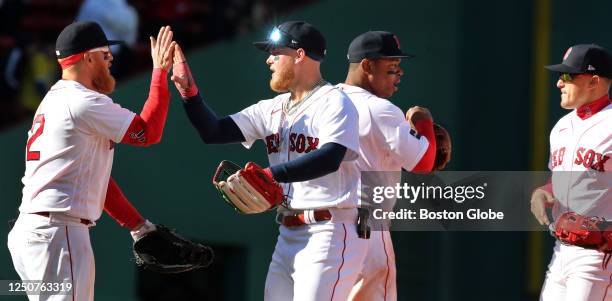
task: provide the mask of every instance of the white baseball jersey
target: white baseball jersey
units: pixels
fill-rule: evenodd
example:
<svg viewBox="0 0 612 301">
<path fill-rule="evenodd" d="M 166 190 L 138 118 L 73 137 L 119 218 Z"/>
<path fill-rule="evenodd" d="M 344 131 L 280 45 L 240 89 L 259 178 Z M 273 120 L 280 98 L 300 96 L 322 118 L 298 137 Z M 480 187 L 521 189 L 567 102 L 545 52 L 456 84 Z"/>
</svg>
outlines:
<svg viewBox="0 0 612 301">
<path fill-rule="evenodd" d="M 369 173 L 361 173 L 359 195 L 360 205 L 369 205 L 366 195 L 361 191 L 363 184 L 393 187 L 401 181 L 401 168 L 411 170 L 415 167 L 427 150 L 429 144 L 426 138 L 418 135 L 411 128 L 402 111 L 388 100 L 377 97 L 368 91 L 359 87 L 345 84 L 336 85 L 349 97 L 357 109 L 359 116 L 359 124 L 360 156 L 357 162 L 358 169 Z M 362 269 L 348 299 L 353 301 L 370 300 L 381 300 L 388 301 L 397 300 L 395 257 L 389 231 L 375 228 L 367 242 L 367 254 Z M 395 204 L 396 198 L 385 200 L 381 208 L 386 211 L 392 211 Z"/>
<path fill-rule="evenodd" d="M 429 144 L 426 138 L 417 134 L 411 127 L 404 114 L 399 108 L 389 101 L 378 97 L 359 87 L 343 84 L 336 85 L 349 97 L 357 109 L 359 116 L 359 138 L 360 146 L 357 164 L 360 171 L 385 171 L 378 173 L 368 173 L 368 176 L 376 176 L 381 178 L 371 179 L 374 183 L 394 187 L 401 179 L 401 169 L 411 170 L 415 167 L 427 150 Z M 385 209 L 391 210 L 395 203 L 395 199 L 384 203 Z M 367 201 L 360 198 L 360 202 Z"/>
<path fill-rule="evenodd" d="M 257 139 L 264 139 L 271 166 L 296 159 L 328 143 L 335 143 L 345 146 L 347 150 L 345 157 L 338 170 L 322 177 L 307 181 L 281 184 L 288 199 L 290 209 L 310 209 L 334 207 L 343 208 L 353 208 L 357 206 L 357 185 L 359 173 L 353 161 L 357 158 L 359 149 L 358 132 L 358 117 L 356 109 L 346 95 L 329 83 L 320 88 L 308 98 L 302 101 L 294 112 L 287 114 L 283 111 L 283 104 L 289 100 L 290 93 L 281 94 L 272 99 L 263 100 L 231 116 L 240 129 L 246 141 L 242 144 L 249 149 Z"/>
<path fill-rule="evenodd" d="M 609 159 L 612 154 L 612 105 L 608 104 L 598 113 L 593 104 L 571 112 L 559 120 L 550 133 L 550 153 L 549 168 L 553 171 L 552 182 L 554 196 L 558 201 L 552 209 L 555 221 L 562 213 L 573 211 L 586 216 L 598 216 L 612 221 L 612 196 L 609 191 L 612 186 L 612 163 Z M 612 300 L 612 294 L 609 293 L 612 265 L 604 265 L 605 255 L 597 250 L 562 244 L 557 240 L 542 290 L 540 300 L 544 301 L 567 300 L 594 301 L 604 300 L 608 301 Z M 577 112 L 584 116 L 589 118 L 582 119 Z"/>
<path fill-rule="evenodd" d="M 63 212 L 67 215 L 94 221 L 98 219 L 102 212 L 113 160 L 114 144 L 120 142 L 135 115 L 136 114 L 116 104 L 107 96 L 88 89 L 76 81 L 60 80 L 49 91 L 37 109 L 32 128 L 29 132 L 26 150 L 26 169 L 22 181 L 24 185 L 22 203 L 19 209 L 24 213 L 47 212 Z"/>
<path fill-rule="evenodd" d="M 560 200 L 553 209 L 553 214 L 555 219 L 561 214 L 570 210 L 586 216 L 597 216 L 612 220 L 612 194 L 610 190 L 612 186 L 612 160 L 609 159 L 612 155 L 612 105 L 608 105 L 600 111 L 584 120 L 580 118 L 575 110 L 561 118 L 553 128 L 550 135 L 550 152 L 549 169 L 553 171 L 552 180 L 554 197 Z"/>
</svg>

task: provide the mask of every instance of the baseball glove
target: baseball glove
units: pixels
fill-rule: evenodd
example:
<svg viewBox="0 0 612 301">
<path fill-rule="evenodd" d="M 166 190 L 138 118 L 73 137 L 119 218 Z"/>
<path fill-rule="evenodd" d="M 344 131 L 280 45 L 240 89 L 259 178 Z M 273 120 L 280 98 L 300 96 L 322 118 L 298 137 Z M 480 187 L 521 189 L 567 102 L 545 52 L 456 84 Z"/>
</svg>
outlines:
<svg viewBox="0 0 612 301">
<path fill-rule="evenodd" d="M 212 263 L 214 256 L 213 250 L 209 247 L 191 241 L 183 238 L 178 235 L 173 231 L 162 225 L 156 225 L 156 230 L 151 231 L 134 241 L 133 248 L 136 264 L 141 267 L 160 273 L 180 273 L 206 267 Z"/>
<path fill-rule="evenodd" d="M 284 199 L 282 187 L 267 173 L 261 168 L 252 162 L 247 163 L 244 169 L 229 161 L 224 160 L 220 164 L 217 169 L 213 178 L 213 183 L 225 201 L 240 213 L 247 214 L 261 213 L 274 208 L 283 202 Z"/>
<path fill-rule="evenodd" d="M 603 218 L 597 217 L 589 217 L 578 214 L 574 212 L 566 212 L 559 217 L 556 222 L 554 234 L 557 239 L 564 243 L 591 249 L 596 249 L 607 253 L 612 252 L 612 247 L 609 242 L 612 242 L 612 232 L 608 223 Z"/>
<path fill-rule="evenodd" d="M 442 170 L 450 160 L 451 158 L 452 144 L 450 135 L 446 129 L 440 125 L 434 122 L 434 131 L 436 142 L 436 155 L 433 170 L 438 171 Z"/>
</svg>

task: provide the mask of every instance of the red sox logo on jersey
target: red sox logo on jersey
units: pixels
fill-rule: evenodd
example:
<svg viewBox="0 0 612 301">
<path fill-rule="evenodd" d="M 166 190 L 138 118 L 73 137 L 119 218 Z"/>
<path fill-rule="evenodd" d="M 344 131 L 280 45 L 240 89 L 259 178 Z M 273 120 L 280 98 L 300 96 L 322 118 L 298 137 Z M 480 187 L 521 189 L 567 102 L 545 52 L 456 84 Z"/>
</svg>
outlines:
<svg viewBox="0 0 612 301">
<path fill-rule="evenodd" d="M 559 149 L 553 151 L 551 155 L 552 167 L 553 168 L 554 168 L 562 164 L 565 152 L 565 147 L 563 147 Z"/>
<path fill-rule="evenodd" d="M 289 138 L 289 152 L 308 153 L 318 148 L 319 138 L 303 135 L 305 134 L 290 133 Z M 267 136 L 265 139 L 268 154 L 274 153 L 278 153 L 279 151 L 278 145 L 280 145 L 280 135 L 277 133 Z"/>
<path fill-rule="evenodd" d="M 574 163 L 575 165 L 582 166 L 586 168 L 590 168 L 597 171 L 601 172 L 605 171 L 605 165 L 610 157 L 594 151 L 593 149 L 588 149 L 583 147 L 579 147 L 576 151 Z M 553 151 L 551 155 L 552 168 L 562 165 L 565 152 L 565 147 L 561 148 Z"/>
</svg>

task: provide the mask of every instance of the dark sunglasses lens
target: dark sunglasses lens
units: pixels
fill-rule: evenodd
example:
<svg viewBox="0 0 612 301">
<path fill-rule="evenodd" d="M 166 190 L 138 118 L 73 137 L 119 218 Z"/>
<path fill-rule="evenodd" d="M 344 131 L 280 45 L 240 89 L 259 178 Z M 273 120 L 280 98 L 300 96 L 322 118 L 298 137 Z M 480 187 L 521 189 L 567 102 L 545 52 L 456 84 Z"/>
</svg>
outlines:
<svg viewBox="0 0 612 301">
<path fill-rule="evenodd" d="M 571 81 L 573 78 L 572 74 L 568 73 L 561 73 L 559 77 L 562 81 Z"/>
</svg>

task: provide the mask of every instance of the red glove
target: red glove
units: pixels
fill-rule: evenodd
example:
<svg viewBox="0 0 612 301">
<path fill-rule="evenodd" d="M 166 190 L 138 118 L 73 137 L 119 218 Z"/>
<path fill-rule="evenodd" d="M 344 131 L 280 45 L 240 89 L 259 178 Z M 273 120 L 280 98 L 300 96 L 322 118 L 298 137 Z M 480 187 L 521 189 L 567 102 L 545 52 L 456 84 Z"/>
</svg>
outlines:
<svg viewBox="0 0 612 301">
<path fill-rule="evenodd" d="M 247 163 L 244 169 L 240 169 L 240 167 L 229 161 L 222 161 L 217 170 L 213 179 L 213 183 L 219 191 L 226 202 L 234 207 L 238 212 L 246 214 L 260 213 L 271 209 L 282 203 L 284 199 L 283 190 L 281 186 L 263 169 L 251 162 Z"/>
<path fill-rule="evenodd" d="M 589 217 L 578 214 L 574 212 L 566 212 L 558 218 L 555 224 L 555 236 L 561 241 L 569 244 L 586 248 L 599 249 L 602 245 L 606 245 L 606 240 L 604 236 L 604 232 L 600 228 L 605 222 L 602 218 L 594 217 Z"/>
</svg>

